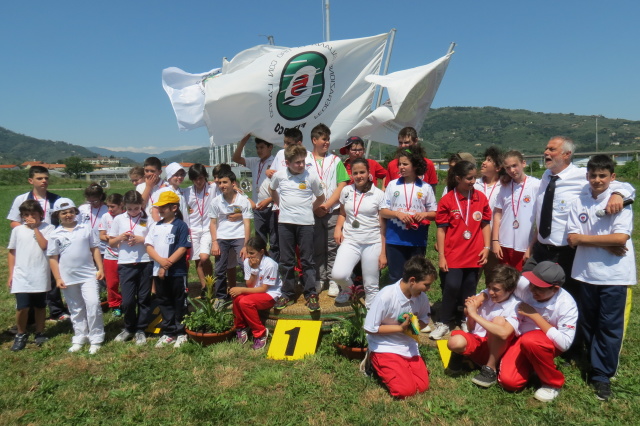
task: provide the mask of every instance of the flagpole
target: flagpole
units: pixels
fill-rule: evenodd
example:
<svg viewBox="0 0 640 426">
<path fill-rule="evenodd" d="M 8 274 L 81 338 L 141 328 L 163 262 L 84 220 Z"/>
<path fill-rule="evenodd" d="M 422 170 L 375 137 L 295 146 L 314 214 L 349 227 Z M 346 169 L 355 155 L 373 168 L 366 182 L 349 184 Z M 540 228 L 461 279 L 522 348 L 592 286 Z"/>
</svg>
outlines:
<svg viewBox="0 0 640 426">
<path fill-rule="evenodd" d="M 382 70 L 382 73 L 379 75 L 386 75 L 388 71 L 388 68 L 394 44 L 395 36 L 397 30 L 394 28 L 390 31 L 389 48 Z M 383 89 L 384 88 L 380 87 L 379 88 L 376 101 L 374 109 L 378 108 L 380 106 L 382 97 Z M 371 139 L 367 139 L 366 145 L 365 158 L 368 158 L 369 156 L 371 144 Z"/>
<path fill-rule="evenodd" d="M 331 40 L 330 35 L 330 7 L 329 0 L 324 0 L 324 4 L 325 24 L 325 41 L 329 41 Z"/>
</svg>

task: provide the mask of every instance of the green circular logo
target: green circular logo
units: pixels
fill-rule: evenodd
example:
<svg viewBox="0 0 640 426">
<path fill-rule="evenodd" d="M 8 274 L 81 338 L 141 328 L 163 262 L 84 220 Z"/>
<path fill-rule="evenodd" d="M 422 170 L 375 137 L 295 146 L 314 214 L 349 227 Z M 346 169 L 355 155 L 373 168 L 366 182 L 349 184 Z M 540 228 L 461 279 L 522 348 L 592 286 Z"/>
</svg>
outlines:
<svg viewBox="0 0 640 426">
<path fill-rule="evenodd" d="M 287 120 L 300 120 L 311 114 L 321 101 L 325 86 L 324 71 L 327 65 L 327 60 L 325 56 L 316 52 L 304 52 L 292 57 L 286 64 L 281 74 L 279 89 L 276 101 L 278 113 Z"/>
</svg>

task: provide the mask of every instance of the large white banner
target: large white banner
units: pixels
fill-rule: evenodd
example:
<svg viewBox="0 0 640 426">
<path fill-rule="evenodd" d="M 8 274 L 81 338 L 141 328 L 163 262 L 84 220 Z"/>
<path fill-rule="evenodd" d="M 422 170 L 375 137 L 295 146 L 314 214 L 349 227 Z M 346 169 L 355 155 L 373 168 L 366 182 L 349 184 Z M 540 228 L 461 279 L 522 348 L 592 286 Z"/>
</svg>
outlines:
<svg viewBox="0 0 640 426">
<path fill-rule="evenodd" d="M 367 76 L 366 80 L 377 84 L 387 89 L 389 99 L 349 131 L 349 136 L 358 136 L 382 143 L 397 145 L 397 133 L 404 127 L 413 127 L 419 132 L 446 71 L 452 52 L 427 65 L 400 71 L 385 75 L 373 75 Z"/>
<path fill-rule="evenodd" d="M 305 147 L 311 148 L 310 131 L 316 124 L 323 123 L 331 128 L 332 147 L 342 146 L 350 130 L 370 113 L 375 85 L 364 80 L 367 75 L 378 73 L 388 34 L 358 39 L 331 41 L 300 47 L 272 51 L 251 49 L 252 53 L 242 52 L 223 66 L 223 73 L 205 81 L 205 96 L 204 119 L 210 134 L 217 145 L 235 143 L 248 133 L 281 146 L 285 129 L 295 127 L 303 131 Z"/>
</svg>

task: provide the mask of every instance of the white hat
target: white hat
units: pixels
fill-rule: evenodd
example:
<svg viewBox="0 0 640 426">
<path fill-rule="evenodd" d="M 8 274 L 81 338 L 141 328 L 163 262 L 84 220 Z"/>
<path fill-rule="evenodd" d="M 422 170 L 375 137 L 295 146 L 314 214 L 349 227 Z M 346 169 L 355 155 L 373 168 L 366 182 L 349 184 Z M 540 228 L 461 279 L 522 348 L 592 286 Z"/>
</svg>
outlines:
<svg viewBox="0 0 640 426">
<path fill-rule="evenodd" d="M 75 204 L 71 199 L 67 198 L 59 198 L 59 199 L 55 201 L 54 206 L 52 212 L 57 212 L 65 210 L 72 208 L 76 208 Z"/>
<path fill-rule="evenodd" d="M 183 170 L 182 166 L 178 163 L 177 162 L 173 162 L 166 166 L 165 172 L 166 174 L 166 180 L 168 180 L 172 178 L 179 170 Z"/>
</svg>

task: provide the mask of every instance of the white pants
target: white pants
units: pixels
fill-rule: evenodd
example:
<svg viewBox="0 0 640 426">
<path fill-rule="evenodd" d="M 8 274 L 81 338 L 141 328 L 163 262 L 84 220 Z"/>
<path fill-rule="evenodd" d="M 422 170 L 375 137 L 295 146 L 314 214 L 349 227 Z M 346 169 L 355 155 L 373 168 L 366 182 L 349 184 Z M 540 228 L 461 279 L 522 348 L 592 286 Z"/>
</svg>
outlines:
<svg viewBox="0 0 640 426">
<path fill-rule="evenodd" d="M 378 262 L 382 246 L 380 242 L 371 244 L 360 244 L 346 240 L 339 246 L 332 272 L 332 278 L 344 291 L 353 284 L 350 277 L 356 264 L 361 261 L 363 279 L 365 294 L 365 305 L 369 308 L 375 296 L 379 290 L 379 275 Z"/>
<path fill-rule="evenodd" d="M 95 279 L 84 283 L 78 284 L 68 285 L 66 289 L 62 289 L 70 313 L 72 325 L 74 330 L 74 335 L 72 339 L 72 344 L 99 344 L 103 343 L 105 337 L 102 310 L 100 304 L 98 288 L 98 283 Z"/>
</svg>

